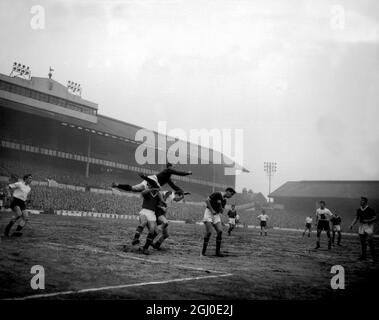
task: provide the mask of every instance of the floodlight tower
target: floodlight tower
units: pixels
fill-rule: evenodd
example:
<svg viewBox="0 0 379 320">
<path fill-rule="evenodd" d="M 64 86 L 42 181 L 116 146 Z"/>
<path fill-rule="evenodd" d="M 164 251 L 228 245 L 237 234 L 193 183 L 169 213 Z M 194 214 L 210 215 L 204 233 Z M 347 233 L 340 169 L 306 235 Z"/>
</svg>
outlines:
<svg viewBox="0 0 379 320">
<path fill-rule="evenodd" d="M 52 74 L 53 76 L 52 72 L 55 70 L 50 66 L 49 68 L 49 72 L 48 75 L 49 79 L 52 79 Z"/>
<path fill-rule="evenodd" d="M 266 173 L 269 179 L 269 195 L 271 192 L 271 178 L 274 174 L 276 171 L 277 167 L 277 163 L 275 162 L 264 162 L 264 170 Z M 270 198 L 268 198 L 269 200 L 270 203 Z"/>
<path fill-rule="evenodd" d="M 78 96 L 81 96 L 82 92 L 82 90 L 81 85 L 72 81 L 68 81 L 67 86 L 69 92 Z"/>
<path fill-rule="evenodd" d="M 31 79 L 31 70 L 29 66 L 24 65 L 20 63 L 14 62 L 12 68 L 12 70 L 10 74 L 11 77 L 18 77 L 29 80 Z"/>
</svg>

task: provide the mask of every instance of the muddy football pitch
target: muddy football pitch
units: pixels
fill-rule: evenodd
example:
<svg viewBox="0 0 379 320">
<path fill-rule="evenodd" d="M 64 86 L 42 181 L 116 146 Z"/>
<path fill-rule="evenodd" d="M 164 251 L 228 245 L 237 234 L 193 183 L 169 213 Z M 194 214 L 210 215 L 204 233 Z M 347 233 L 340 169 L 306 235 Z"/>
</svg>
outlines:
<svg viewBox="0 0 379 320">
<path fill-rule="evenodd" d="M 150 255 L 145 255 L 130 244 L 137 224 L 136 220 L 121 220 L 97 218 L 71 217 L 41 214 L 32 215 L 22 237 L 0 238 L 0 299 L 121 299 L 144 300 L 178 299 L 191 300 L 244 300 L 248 299 L 271 300 L 317 300 L 322 299 L 359 298 L 377 289 L 379 276 L 378 265 L 371 261 L 357 261 L 361 250 L 357 235 L 343 237 L 341 247 L 334 246 L 331 250 L 327 250 L 326 234 L 322 235 L 321 249 L 315 250 L 315 233 L 309 239 L 298 232 L 269 229 L 268 236 L 260 236 L 258 229 L 237 228 L 230 237 L 224 228 L 222 250 L 226 257 L 215 257 L 215 233 L 211 238 L 206 257 L 200 257 L 204 227 L 197 224 L 181 224 L 172 222 L 169 227 L 170 236 L 163 245 L 160 251 L 150 248 Z M 345 289 L 332 289 L 331 282 L 335 274 L 331 272 L 333 266 L 342 266 L 344 271 Z M 30 282 L 37 272 L 31 272 L 33 266 L 42 266 L 44 273 L 44 289 L 33 289 Z M 0 230 L 1 234 L 10 217 L 11 213 L 0 213 Z M 147 231 L 140 240 L 143 245 Z M 378 239 L 375 239 L 377 249 L 379 249 Z"/>
</svg>

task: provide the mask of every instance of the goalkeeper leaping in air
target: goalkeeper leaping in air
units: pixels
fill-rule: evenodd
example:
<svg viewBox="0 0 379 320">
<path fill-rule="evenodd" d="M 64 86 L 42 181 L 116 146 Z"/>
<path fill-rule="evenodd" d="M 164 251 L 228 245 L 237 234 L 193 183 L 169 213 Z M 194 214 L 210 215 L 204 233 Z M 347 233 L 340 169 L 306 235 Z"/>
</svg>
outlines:
<svg viewBox="0 0 379 320">
<path fill-rule="evenodd" d="M 141 192 L 147 189 L 148 183 L 155 188 L 160 188 L 166 184 L 167 184 L 174 190 L 176 194 L 182 194 L 183 196 L 191 193 L 185 192 L 172 181 L 171 178 L 172 175 L 185 176 L 193 174 L 191 171 L 181 171 L 175 170 L 171 163 L 167 163 L 166 168 L 157 174 L 148 176 L 140 174 L 140 176 L 143 180 L 142 182 L 136 185 L 132 186 L 128 184 L 119 184 L 113 183 L 111 188 L 117 188 L 122 190 L 127 191 Z"/>
</svg>

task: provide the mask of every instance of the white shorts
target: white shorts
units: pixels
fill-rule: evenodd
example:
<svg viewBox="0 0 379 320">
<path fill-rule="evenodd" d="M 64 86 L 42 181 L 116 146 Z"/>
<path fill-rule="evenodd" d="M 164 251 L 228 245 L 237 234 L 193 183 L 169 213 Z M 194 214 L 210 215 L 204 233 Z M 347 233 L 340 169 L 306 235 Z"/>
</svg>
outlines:
<svg viewBox="0 0 379 320">
<path fill-rule="evenodd" d="M 234 225 L 236 224 L 236 219 L 234 218 L 229 218 L 229 222 L 227 223 Z"/>
<path fill-rule="evenodd" d="M 339 225 L 333 225 L 333 226 L 332 230 L 336 232 L 340 232 L 341 230 L 341 226 Z"/>
<path fill-rule="evenodd" d="M 154 211 L 147 209 L 143 208 L 139 213 L 141 219 L 143 220 L 143 218 L 147 219 L 147 221 L 151 221 L 155 222 L 156 220 L 156 216 Z"/>
<path fill-rule="evenodd" d="M 137 189 L 143 191 L 147 189 L 147 182 L 148 181 L 144 180 L 143 181 L 135 186 L 135 187 L 139 188 Z M 159 187 L 161 187 L 156 176 L 157 175 L 150 175 L 152 176 L 148 176 L 148 177 L 156 182 Z"/>
<path fill-rule="evenodd" d="M 368 234 L 369 235 L 373 234 L 374 230 L 374 223 L 369 223 L 371 224 L 365 223 L 360 223 L 358 230 L 358 233 L 362 235 L 364 234 Z"/>
<path fill-rule="evenodd" d="M 203 222 L 210 222 L 214 224 L 218 223 L 222 223 L 221 222 L 220 214 L 217 214 L 213 215 L 211 211 L 207 208 L 206 207 L 204 214 Z"/>
</svg>

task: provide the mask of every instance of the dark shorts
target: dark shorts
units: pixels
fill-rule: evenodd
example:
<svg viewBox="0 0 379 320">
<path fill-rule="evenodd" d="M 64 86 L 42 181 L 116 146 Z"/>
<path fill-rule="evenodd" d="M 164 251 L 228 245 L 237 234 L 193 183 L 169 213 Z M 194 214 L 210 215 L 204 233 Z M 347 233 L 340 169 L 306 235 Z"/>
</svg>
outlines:
<svg viewBox="0 0 379 320">
<path fill-rule="evenodd" d="M 324 231 L 322 230 L 329 231 L 330 231 L 330 225 L 328 220 L 320 220 L 319 222 L 318 220 L 317 230 Z"/>
<path fill-rule="evenodd" d="M 18 206 L 22 212 L 23 211 L 27 208 L 26 207 L 25 201 L 22 200 L 17 198 L 13 198 L 12 203 L 11 201 L 11 206 L 10 206 L 13 211 L 14 211 L 16 206 Z"/>
<path fill-rule="evenodd" d="M 267 222 L 265 221 L 261 221 L 260 224 L 261 227 L 266 227 L 267 226 Z"/>
<path fill-rule="evenodd" d="M 305 227 L 307 228 L 305 229 L 311 229 L 311 223 L 306 223 Z"/>
<path fill-rule="evenodd" d="M 155 209 L 155 214 L 157 218 L 162 215 L 165 215 L 166 213 L 164 210 L 159 207 L 157 207 L 156 211 Z"/>
</svg>

